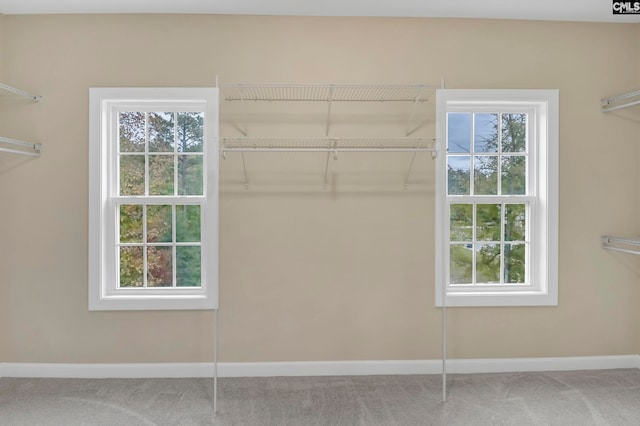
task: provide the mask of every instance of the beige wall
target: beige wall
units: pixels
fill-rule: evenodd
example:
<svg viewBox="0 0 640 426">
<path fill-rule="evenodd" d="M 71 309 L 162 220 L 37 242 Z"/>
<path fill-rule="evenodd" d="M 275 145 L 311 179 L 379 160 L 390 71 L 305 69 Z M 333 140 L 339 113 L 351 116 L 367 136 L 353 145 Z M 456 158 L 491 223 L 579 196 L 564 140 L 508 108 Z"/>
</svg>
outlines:
<svg viewBox="0 0 640 426">
<path fill-rule="evenodd" d="M 495 308 L 455 309 L 450 312 L 450 356 L 457 358 L 609 355 L 638 353 L 638 268 L 629 257 L 611 255 L 598 247 L 601 233 L 628 234 L 638 229 L 637 124 L 628 119 L 600 114 L 599 98 L 637 87 L 639 68 L 637 26 L 627 25 L 475 20 L 240 17 L 227 16 L 4 16 L 3 80 L 45 95 L 43 103 L 4 110 L 0 127 L 17 136 L 44 142 L 43 157 L 0 172 L 0 198 L 2 205 L 0 267 L 6 320 L 0 326 L 7 342 L 0 359 L 15 362 L 155 362 L 208 361 L 212 359 L 212 312 L 87 312 L 87 144 L 88 88 L 98 86 L 213 86 L 217 75 L 232 82 L 438 83 L 443 75 L 449 88 L 559 88 L 561 101 L 560 158 L 560 306 L 549 308 Z M 400 184 L 408 158 L 342 157 L 331 166 L 332 188 L 322 192 L 323 159 L 273 155 L 248 159 L 253 184 L 249 190 L 242 189 L 238 156 L 221 162 L 221 360 L 226 361 L 341 360 L 376 359 L 435 359 L 440 354 L 439 311 L 433 307 L 433 162 L 422 157 L 414 182 L 406 192 Z M 432 121 L 420 131 L 433 136 Z"/>
</svg>

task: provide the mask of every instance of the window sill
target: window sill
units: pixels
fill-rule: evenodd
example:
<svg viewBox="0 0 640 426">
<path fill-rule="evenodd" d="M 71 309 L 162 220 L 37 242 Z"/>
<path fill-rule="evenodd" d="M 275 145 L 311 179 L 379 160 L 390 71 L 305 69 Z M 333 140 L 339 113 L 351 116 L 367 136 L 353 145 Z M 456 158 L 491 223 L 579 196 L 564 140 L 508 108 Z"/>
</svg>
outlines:
<svg viewBox="0 0 640 426">
<path fill-rule="evenodd" d="M 96 298 L 90 298 L 89 303 L 89 311 L 106 311 L 129 310 L 205 310 L 217 308 L 217 301 L 213 298 L 202 295 L 185 295 L 181 296 L 173 295 L 169 296 L 163 295 L 130 295 L 126 296 L 107 296 Z"/>
<path fill-rule="evenodd" d="M 516 306 L 558 306 L 558 295 L 541 292 L 532 291 L 510 292 L 497 292 L 493 291 L 489 293 L 477 292 L 467 292 L 449 293 L 446 297 L 446 307 L 483 307 Z M 436 307 L 442 307 L 442 299 L 436 298 Z"/>
</svg>

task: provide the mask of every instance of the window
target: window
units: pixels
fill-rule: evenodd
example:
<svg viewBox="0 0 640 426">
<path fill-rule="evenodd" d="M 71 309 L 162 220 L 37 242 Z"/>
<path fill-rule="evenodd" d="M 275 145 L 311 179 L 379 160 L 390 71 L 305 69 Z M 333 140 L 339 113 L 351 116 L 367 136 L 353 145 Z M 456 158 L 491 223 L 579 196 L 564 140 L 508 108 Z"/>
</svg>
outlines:
<svg viewBox="0 0 640 426">
<path fill-rule="evenodd" d="M 554 90 L 439 90 L 437 94 L 437 140 L 446 148 L 437 160 L 436 305 L 441 306 L 446 293 L 446 304 L 452 306 L 502 306 L 557 305 L 557 219 L 558 177 L 558 92 Z"/>
<path fill-rule="evenodd" d="M 146 89 L 90 88 L 90 107 L 89 260 L 89 310 L 208 309 L 217 309 L 218 271 L 218 198 L 217 89 L 184 89 L 180 88 Z"/>
</svg>

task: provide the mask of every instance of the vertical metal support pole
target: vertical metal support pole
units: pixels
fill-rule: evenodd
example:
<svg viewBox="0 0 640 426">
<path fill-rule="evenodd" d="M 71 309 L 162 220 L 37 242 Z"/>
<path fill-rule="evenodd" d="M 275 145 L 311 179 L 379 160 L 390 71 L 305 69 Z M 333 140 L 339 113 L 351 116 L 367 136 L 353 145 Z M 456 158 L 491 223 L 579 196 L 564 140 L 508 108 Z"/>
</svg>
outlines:
<svg viewBox="0 0 640 426">
<path fill-rule="evenodd" d="M 445 402 L 447 401 L 447 373 L 446 369 L 447 353 L 447 315 L 446 304 L 447 300 L 446 298 L 447 292 L 446 279 L 442 284 L 442 365 L 442 401 Z M 441 88 L 444 89 L 445 85 L 444 75 L 441 78 Z M 434 143 L 438 143 L 435 140 Z"/>
<path fill-rule="evenodd" d="M 218 371 L 218 344 L 219 324 L 219 320 L 218 309 L 215 309 L 214 314 L 214 320 L 215 322 L 214 329 L 214 387 L 213 393 L 214 405 L 213 403 L 214 409 L 214 414 L 217 414 L 218 411 L 217 406 L 217 393 Z"/>
<path fill-rule="evenodd" d="M 443 295 L 442 314 L 442 401 L 445 402 L 447 401 L 447 371 L 446 367 L 447 357 L 447 321 L 446 298 L 446 292 L 444 297 Z"/>
</svg>

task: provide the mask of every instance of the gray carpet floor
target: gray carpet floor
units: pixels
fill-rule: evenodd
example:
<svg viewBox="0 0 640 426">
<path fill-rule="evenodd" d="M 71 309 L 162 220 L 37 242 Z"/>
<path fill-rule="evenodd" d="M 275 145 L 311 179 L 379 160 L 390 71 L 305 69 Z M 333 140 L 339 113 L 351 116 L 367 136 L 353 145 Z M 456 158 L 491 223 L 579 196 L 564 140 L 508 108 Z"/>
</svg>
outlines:
<svg viewBox="0 0 640 426">
<path fill-rule="evenodd" d="M 597 371 L 450 375 L 448 401 L 441 403 L 440 376 L 390 376 L 227 378 L 219 380 L 219 412 L 214 417 L 212 403 L 213 382 L 209 379 L 42 379 L 0 378 L 0 425 L 132 425 L 332 425 L 623 425 L 640 425 L 640 369 Z"/>
</svg>

